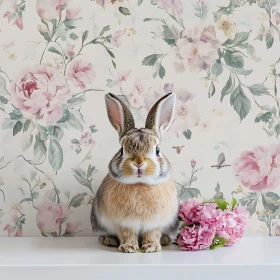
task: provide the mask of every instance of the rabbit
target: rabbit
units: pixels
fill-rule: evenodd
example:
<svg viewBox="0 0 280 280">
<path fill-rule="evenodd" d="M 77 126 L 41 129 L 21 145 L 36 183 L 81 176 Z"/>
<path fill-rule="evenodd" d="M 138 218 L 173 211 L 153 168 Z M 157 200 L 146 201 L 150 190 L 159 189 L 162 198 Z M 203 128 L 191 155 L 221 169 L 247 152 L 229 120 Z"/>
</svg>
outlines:
<svg viewBox="0 0 280 280">
<path fill-rule="evenodd" d="M 131 112 L 127 106 L 114 94 L 108 93 L 105 97 L 108 117 L 112 125 L 117 131 L 119 135 L 120 149 L 115 155 L 109 164 L 109 171 L 97 192 L 92 206 L 91 219 L 92 228 L 94 232 L 102 232 L 98 242 L 103 245 L 115 247 L 126 253 L 138 252 L 140 247 L 142 252 L 148 253 L 161 251 L 162 247 L 170 244 L 172 239 L 170 235 L 176 232 L 179 224 L 178 220 L 179 202 L 175 185 L 171 177 L 171 167 L 169 162 L 162 153 L 159 145 L 162 133 L 170 126 L 175 108 L 176 97 L 174 93 L 167 94 L 157 101 L 148 114 L 144 128 L 137 129 Z"/>
</svg>

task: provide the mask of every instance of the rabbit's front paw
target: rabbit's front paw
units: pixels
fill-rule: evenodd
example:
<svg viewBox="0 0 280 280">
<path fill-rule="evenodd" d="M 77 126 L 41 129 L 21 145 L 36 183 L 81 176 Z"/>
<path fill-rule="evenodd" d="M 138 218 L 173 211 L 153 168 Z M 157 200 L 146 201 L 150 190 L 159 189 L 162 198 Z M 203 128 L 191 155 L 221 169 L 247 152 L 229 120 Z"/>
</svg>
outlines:
<svg viewBox="0 0 280 280">
<path fill-rule="evenodd" d="M 156 243 L 149 243 L 142 245 L 141 250 L 144 254 L 145 253 L 160 252 L 162 248 L 160 244 Z"/>
<path fill-rule="evenodd" d="M 130 243 L 123 243 L 125 244 L 121 244 L 119 247 L 119 250 L 126 253 L 134 253 L 138 252 L 139 248 L 138 244 Z"/>
</svg>

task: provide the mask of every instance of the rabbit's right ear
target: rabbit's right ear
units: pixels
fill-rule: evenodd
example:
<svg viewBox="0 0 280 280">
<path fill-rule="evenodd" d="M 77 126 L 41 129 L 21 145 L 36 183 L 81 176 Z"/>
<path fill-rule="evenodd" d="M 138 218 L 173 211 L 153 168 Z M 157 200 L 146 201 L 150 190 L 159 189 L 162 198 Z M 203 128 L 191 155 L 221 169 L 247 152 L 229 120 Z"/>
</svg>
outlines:
<svg viewBox="0 0 280 280">
<path fill-rule="evenodd" d="M 111 93 L 107 93 L 109 94 L 106 94 L 105 99 L 107 110 L 108 117 L 113 127 L 118 131 L 120 139 L 121 139 L 124 134 L 128 131 L 134 128 L 135 128 L 135 123 L 132 114 L 127 106 L 115 95 Z"/>
</svg>

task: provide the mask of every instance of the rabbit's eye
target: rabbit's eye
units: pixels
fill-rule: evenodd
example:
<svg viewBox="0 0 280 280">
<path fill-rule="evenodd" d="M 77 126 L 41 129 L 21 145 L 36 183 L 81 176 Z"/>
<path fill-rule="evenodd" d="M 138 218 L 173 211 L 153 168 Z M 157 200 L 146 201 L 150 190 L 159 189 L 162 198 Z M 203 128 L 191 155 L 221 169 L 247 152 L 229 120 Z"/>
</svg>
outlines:
<svg viewBox="0 0 280 280">
<path fill-rule="evenodd" d="M 156 146 L 156 155 L 159 156 L 160 150 L 158 146 Z"/>
<path fill-rule="evenodd" d="M 121 156 L 123 156 L 123 147 L 121 147 L 120 151 L 119 151 Z"/>
</svg>

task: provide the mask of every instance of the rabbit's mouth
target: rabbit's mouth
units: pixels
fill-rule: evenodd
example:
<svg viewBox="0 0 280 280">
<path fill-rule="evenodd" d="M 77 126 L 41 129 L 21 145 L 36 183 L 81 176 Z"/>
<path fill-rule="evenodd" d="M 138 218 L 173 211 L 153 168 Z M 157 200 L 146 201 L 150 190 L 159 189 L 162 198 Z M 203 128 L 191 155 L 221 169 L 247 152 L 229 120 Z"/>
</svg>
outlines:
<svg viewBox="0 0 280 280">
<path fill-rule="evenodd" d="M 143 173 L 140 168 L 138 168 L 137 175 L 137 177 L 141 177 L 141 176 Z"/>
</svg>

